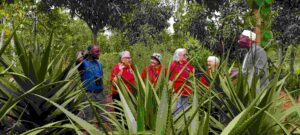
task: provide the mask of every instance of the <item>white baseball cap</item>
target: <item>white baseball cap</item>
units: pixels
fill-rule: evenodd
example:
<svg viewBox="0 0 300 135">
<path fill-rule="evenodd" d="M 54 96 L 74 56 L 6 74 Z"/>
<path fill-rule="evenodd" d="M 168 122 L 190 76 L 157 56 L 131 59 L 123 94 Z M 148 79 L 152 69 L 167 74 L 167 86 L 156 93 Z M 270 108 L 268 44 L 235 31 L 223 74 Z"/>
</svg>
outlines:
<svg viewBox="0 0 300 135">
<path fill-rule="evenodd" d="M 156 60 L 160 63 L 161 63 L 161 59 L 162 57 L 160 53 L 153 53 L 151 57 L 152 58 Z"/>
<path fill-rule="evenodd" d="M 250 40 L 255 41 L 256 37 L 256 34 L 253 32 L 249 30 L 244 30 L 242 33 L 242 35 L 249 37 L 249 39 L 252 39 Z"/>
</svg>

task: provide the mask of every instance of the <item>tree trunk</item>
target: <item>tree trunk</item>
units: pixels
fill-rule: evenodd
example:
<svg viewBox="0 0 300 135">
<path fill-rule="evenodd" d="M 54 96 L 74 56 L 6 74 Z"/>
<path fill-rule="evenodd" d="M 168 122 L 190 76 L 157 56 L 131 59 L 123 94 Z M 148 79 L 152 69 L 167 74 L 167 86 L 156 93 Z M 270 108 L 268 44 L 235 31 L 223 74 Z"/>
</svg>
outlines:
<svg viewBox="0 0 300 135">
<path fill-rule="evenodd" d="M 93 31 L 93 39 L 92 43 L 93 45 L 97 45 L 97 33 L 94 33 Z"/>
<path fill-rule="evenodd" d="M 4 43 L 5 30 L 3 27 L 1 34 L 0 45 L 0 50 L 2 48 Z M 6 17 L 4 17 L 2 21 L 2 24 L 5 25 L 6 21 Z"/>
<path fill-rule="evenodd" d="M 255 29 L 256 37 L 256 43 L 257 45 L 261 43 L 261 18 L 259 10 L 256 9 L 254 12 L 256 20 L 256 25 Z"/>
</svg>

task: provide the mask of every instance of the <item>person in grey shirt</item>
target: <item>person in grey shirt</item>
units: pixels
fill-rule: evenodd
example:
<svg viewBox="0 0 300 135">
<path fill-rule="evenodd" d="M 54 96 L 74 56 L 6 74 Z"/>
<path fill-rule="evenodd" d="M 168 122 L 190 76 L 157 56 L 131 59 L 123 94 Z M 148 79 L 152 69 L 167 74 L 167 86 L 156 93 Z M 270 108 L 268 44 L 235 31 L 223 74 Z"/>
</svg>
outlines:
<svg viewBox="0 0 300 135">
<path fill-rule="evenodd" d="M 259 93 L 260 92 L 262 87 L 264 87 L 267 83 L 267 56 L 265 51 L 260 45 L 255 43 L 256 38 L 256 34 L 253 32 L 248 30 L 244 30 L 240 36 L 239 41 L 238 41 L 241 47 L 249 49 L 249 50 L 245 56 L 243 62 L 242 69 L 242 73 L 246 76 L 247 76 L 248 81 L 248 85 L 251 86 L 253 79 L 255 75 L 259 75 L 260 79 L 260 88 L 258 88 L 256 89 L 256 93 Z"/>
</svg>

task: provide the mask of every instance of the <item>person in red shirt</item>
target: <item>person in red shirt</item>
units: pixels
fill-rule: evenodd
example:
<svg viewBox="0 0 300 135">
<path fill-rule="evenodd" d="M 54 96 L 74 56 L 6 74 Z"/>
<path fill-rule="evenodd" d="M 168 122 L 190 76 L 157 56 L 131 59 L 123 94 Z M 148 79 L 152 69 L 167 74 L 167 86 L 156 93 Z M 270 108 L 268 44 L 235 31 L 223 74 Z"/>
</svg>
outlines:
<svg viewBox="0 0 300 135">
<path fill-rule="evenodd" d="M 116 89 L 116 84 L 122 79 L 126 86 L 130 92 L 133 92 L 132 86 L 135 84 L 134 79 L 134 74 L 133 69 L 134 71 L 132 64 L 132 59 L 129 51 L 124 51 L 122 52 L 121 52 L 119 56 L 120 56 L 120 62 L 116 64 L 113 68 L 111 72 L 112 92 L 112 99 L 115 100 L 120 100 L 120 99 L 117 88 Z"/>
<path fill-rule="evenodd" d="M 173 80 L 174 81 L 173 90 L 173 92 L 181 94 L 181 95 L 177 104 L 176 105 L 175 112 L 173 113 L 177 114 L 178 113 L 186 107 L 188 106 L 188 104 L 184 104 L 185 102 L 192 93 L 192 89 L 190 87 L 190 82 L 188 81 L 190 77 L 194 74 L 195 70 L 193 66 L 188 62 L 187 57 L 187 50 L 184 48 L 177 48 L 175 52 L 173 57 L 173 61 L 170 66 L 169 70 L 170 74 L 169 84 L 171 84 Z M 178 76 L 179 72 L 181 74 Z M 178 78 L 175 77 L 179 76 L 178 77 Z"/>
<path fill-rule="evenodd" d="M 144 81 L 147 77 L 148 75 L 148 80 L 153 84 L 155 85 L 158 79 L 162 68 L 161 61 L 161 54 L 157 53 L 153 53 L 153 55 L 151 57 L 150 64 L 146 67 L 143 69 L 141 76 Z"/>
</svg>

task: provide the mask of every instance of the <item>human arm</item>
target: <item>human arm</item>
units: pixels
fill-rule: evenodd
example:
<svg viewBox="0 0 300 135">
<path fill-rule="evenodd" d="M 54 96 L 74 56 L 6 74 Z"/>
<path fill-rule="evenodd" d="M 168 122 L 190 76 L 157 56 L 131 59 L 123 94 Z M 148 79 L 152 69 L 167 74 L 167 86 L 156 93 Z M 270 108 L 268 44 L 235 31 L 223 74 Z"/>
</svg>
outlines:
<svg viewBox="0 0 300 135">
<path fill-rule="evenodd" d="M 175 70 L 176 62 L 172 62 L 170 65 L 170 66 L 167 71 L 169 75 L 169 85 L 175 78 L 176 74 L 177 74 Z"/>
<path fill-rule="evenodd" d="M 145 80 L 146 76 L 147 78 L 146 72 L 147 74 L 147 68 L 144 68 L 141 74 L 142 79 Z"/>
<path fill-rule="evenodd" d="M 205 79 L 205 75 L 201 75 L 200 79 L 200 83 L 201 85 L 206 87 L 207 89 L 209 86 L 209 84 L 206 78 Z"/>
<path fill-rule="evenodd" d="M 267 56 L 265 51 L 261 48 L 261 49 L 257 51 L 256 56 L 257 54 L 257 58 L 254 65 L 255 69 L 255 73 L 259 73 L 265 69 L 267 64 Z"/>
<path fill-rule="evenodd" d="M 84 70 L 84 68 L 83 64 L 80 64 L 83 62 L 84 58 L 84 51 L 78 51 L 76 55 L 76 65 L 80 65 L 78 67 L 78 71 L 80 72 Z"/>
</svg>

